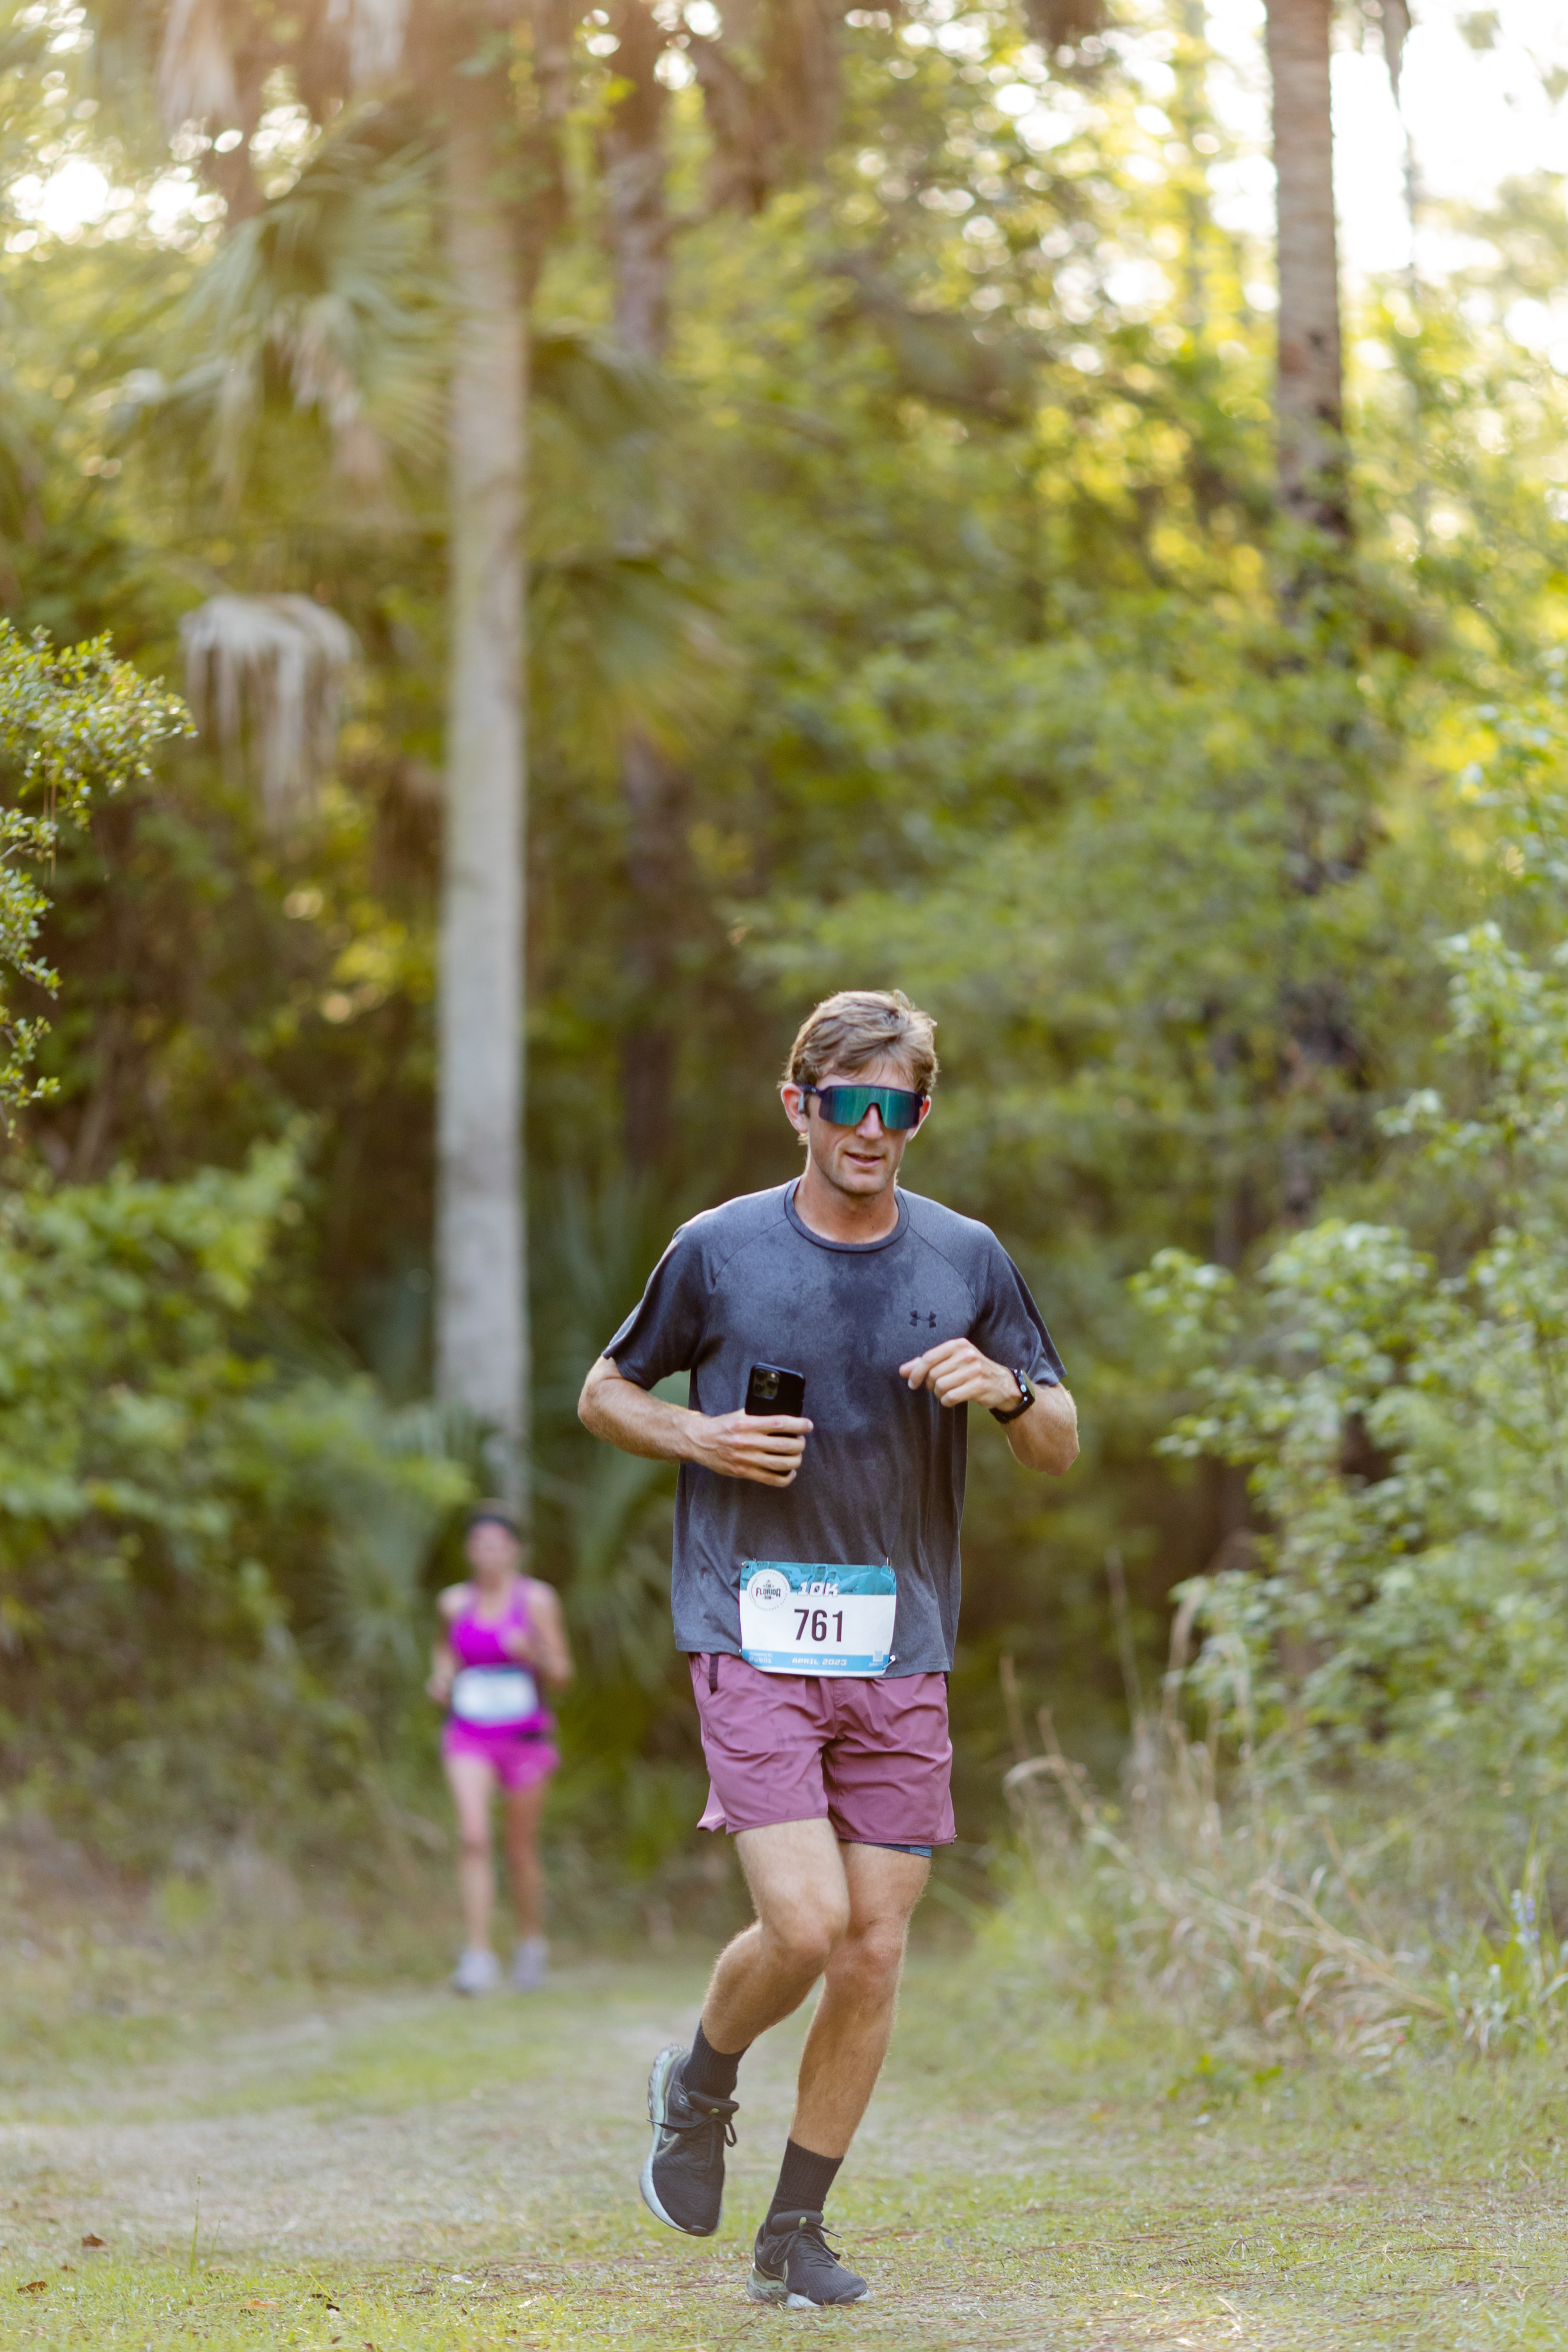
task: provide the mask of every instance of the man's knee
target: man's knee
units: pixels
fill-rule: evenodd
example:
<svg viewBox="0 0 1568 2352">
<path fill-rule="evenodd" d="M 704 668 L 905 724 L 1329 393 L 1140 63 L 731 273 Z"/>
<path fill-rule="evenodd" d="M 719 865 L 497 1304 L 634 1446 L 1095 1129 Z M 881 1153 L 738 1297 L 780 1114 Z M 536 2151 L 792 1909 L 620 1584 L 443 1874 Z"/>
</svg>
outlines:
<svg viewBox="0 0 1568 2352">
<path fill-rule="evenodd" d="M 834 1961 L 834 1977 L 852 1981 L 870 1994 L 895 1989 L 901 1973 L 906 1945 L 906 1923 L 901 1919 L 891 1922 L 875 1921 L 849 1930 L 839 1946 Z"/>
<path fill-rule="evenodd" d="M 487 1828 L 482 1825 L 465 1825 L 460 1832 L 460 1852 L 465 1859 L 488 1860 L 490 1853 L 490 1836 Z"/>
<path fill-rule="evenodd" d="M 785 1965 L 800 1975 L 815 1977 L 826 1969 L 841 1944 L 849 1926 L 848 1906 L 829 1901 L 805 1908 L 793 1908 L 773 1915 L 764 1922 L 766 1935 Z"/>
</svg>

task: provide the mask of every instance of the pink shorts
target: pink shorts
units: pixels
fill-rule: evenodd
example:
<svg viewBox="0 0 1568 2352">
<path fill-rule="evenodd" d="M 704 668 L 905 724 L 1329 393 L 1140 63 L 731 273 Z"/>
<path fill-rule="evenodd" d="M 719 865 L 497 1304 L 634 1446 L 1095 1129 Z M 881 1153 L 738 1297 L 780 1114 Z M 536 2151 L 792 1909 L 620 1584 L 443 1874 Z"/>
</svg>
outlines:
<svg viewBox="0 0 1568 2352">
<path fill-rule="evenodd" d="M 825 1817 L 841 1843 L 933 1846 L 951 1843 L 956 1835 L 950 1790 L 952 1755 L 945 1675 L 929 1673 L 892 1679 L 781 1675 L 763 1673 L 735 1654 L 693 1654 L 690 1663 L 711 1787 L 699 1827 L 732 1832 Z"/>
<path fill-rule="evenodd" d="M 490 1763 L 501 1790 L 510 1792 L 532 1787 L 556 1770 L 561 1759 L 547 1731 L 519 1734 L 509 1729 L 477 1727 L 449 1717 L 442 1733 L 443 1757 L 476 1756 Z"/>
</svg>

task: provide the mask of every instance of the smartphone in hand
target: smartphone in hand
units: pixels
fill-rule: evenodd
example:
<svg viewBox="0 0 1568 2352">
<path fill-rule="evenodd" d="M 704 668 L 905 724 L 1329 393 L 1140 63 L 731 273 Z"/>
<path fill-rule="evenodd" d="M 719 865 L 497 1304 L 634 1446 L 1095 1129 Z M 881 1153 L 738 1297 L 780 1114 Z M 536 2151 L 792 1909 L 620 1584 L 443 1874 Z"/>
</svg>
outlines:
<svg viewBox="0 0 1568 2352">
<path fill-rule="evenodd" d="M 754 1364 L 750 1370 L 744 1410 L 748 1416 L 779 1415 L 803 1417 L 804 1395 L 804 1374 L 783 1368 L 766 1364 Z"/>
</svg>

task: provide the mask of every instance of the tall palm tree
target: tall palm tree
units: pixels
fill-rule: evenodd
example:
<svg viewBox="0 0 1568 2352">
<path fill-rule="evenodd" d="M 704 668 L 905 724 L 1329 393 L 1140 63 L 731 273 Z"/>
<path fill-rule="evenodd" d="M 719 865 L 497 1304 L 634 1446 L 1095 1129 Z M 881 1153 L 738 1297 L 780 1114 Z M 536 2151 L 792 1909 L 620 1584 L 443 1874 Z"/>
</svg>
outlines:
<svg viewBox="0 0 1568 2352">
<path fill-rule="evenodd" d="M 443 158 L 450 354 L 447 388 L 449 629 L 444 842 L 439 956 L 436 1269 L 437 1386 L 495 1432 L 497 1483 L 520 1502 L 528 1417 L 526 1230 L 523 1178 L 526 775 L 525 674 L 528 306 L 544 238 L 559 205 L 558 141 L 564 110 L 575 0 L 327 0 L 286 19 L 256 0 L 171 0 L 158 7 L 158 83 L 167 122 L 237 134 L 210 163 L 235 228 L 258 209 L 250 151 L 267 74 L 284 65 L 316 120 L 325 123 L 352 93 L 395 85 L 425 102 Z M 104 23 L 121 37 L 138 0 L 101 0 Z"/>
<path fill-rule="evenodd" d="M 1343 445 L 1343 366 L 1333 186 L 1330 66 L 1331 0 L 1267 0 L 1266 42 L 1272 89 L 1273 152 L 1277 178 L 1279 310 L 1276 404 L 1280 492 L 1283 509 L 1293 520 L 1342 541 L 1351 535 Z"/>
<path fill-rule="evenodd" d="M 526 1225 L 523 1178 L 526 787 L 525 503 L 528 358 L 525 301 L 516 225 L 517 123 L 507 57 L 480 71 L 446 73 L 446 248 L 455 310 L 449 411 L 449 657 L 444 862 L 439 952 L 436 1265 L 437 1381 L 441 1394 L 467 1407 L 497 1433 L 500 1481 L 517 1500 L 528 1420 Z"/>
</svg>

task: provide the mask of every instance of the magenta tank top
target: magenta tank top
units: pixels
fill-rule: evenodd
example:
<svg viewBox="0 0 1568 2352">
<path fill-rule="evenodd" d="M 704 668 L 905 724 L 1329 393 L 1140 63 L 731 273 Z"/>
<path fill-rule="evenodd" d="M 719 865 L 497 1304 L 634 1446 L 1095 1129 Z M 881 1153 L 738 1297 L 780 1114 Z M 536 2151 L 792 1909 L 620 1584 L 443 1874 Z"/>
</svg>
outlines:
<svg viewBox="0 0 1568 2352">
<path fill-rule="evenodd" d="M 516 1736 L 549 1728 L 552 1721 L 542 1701 L 532 1668 L 509 1657 L 500 1635 L 508 1627 L 528 1633 L 529 1622 L 526 1587 L 519 1581 L 501 1619 L 490 1624 L 480 1621 L 470 1607 L 451 1622 L 446 1636 L 457 1665 L 450 1700 L 452 1717 L 470 1728 Z"/>
</svg>

